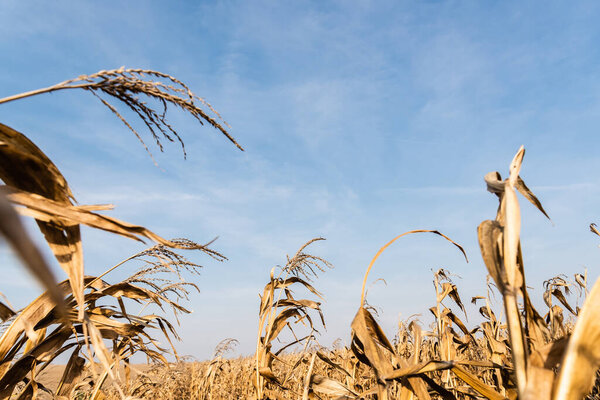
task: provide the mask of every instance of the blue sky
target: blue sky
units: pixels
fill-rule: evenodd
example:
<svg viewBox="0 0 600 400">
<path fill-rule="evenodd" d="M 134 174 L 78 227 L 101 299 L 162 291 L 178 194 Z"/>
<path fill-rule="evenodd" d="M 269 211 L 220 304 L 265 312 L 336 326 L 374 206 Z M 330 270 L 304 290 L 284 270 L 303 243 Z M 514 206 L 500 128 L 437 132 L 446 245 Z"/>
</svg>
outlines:
<svg viewBox="0 0 600 400">
<path fill-rule="evenodd" d="M 325 314 L 329 326 L 321 341 L 327 345 L 339 337 L 349 340 L 349 325 L 358 305 L 363 272 L 378 248 L 399 233 L 415 228 L 438 229 L 466 247 L 470 261 L 467 265 L 457 251 L 436 237 L 414 236 L 392 246 L 377 263 L 371 277 L 387 280 L 370 291 L 370 302 L 382 308 L 381 322 L 392 337 L 398 318 L 421 312 L 427 322 L 427 309 L 435 302 L 430 270 L 445 267 L 462 277 L 456 280 L 464 301 L 485 292 L 485 273 L 476 238 L 476 227 L 482 220 L 495 217 L 496 199 L 484 189 L 483 174 L 496 170 L 506 175 L 508 164 L 522 143 L 527 150 L 521 175 L 543 203 L 554 224 L 523 202 L 523 241 L 527 278 L 537 304 L 541 304 L 542 281 L 559 273 L 573 274 L 587 267 L 592 281 L 600 274 L 598 240 L 588 230 L 589 223 L 599 221 L 598 194 L 600 103 L 600 9 L 596 2 L 473 2 L 317 1 L 125 2 L 8 1 L 0 2 L 0 97 L 46 86 L 86 73 L 123 66 L 155 69 L 176 76 L 215 106 L 232 126 L 231 132 L 247 151 L 240 152 L 218 133 L 175 111 L 169 117 L 187 144 L 187 161 L 176 144 L 168 145 L 164 154 L 151 147 L 159 165 L 157 169 L 133 135 L 92 96 L 83 92 L 54 93 L 0 106 L 0 121 L 29 135 L 63 171 L 80 204 L 115 203 L 111 215 L 149 228 L 165 237 L 187 237 L 202 242 L 220 236 L 214 246 L 230 258 L 224 263 L 189 255 L 205 267 L 197 282 L 202 290 L 190 303 L 195 313 L 182 319 L 180 352 L 204 359 L 221 339 L 232 336 L 240 341 L 239 354 L 251 354 L 255 341 L 258 299 L 270 270 L 312 237 L 326 237 L 311 250 L 336 265 L 314 284 L 326 295 Z M 84 244 L 87 272 L 95 275 L 142 248 L 138 243 L 85 229 Z M 18 308 L 40 292 L 4 246 L 1 253 L 6 273 L 12 276 L 0 288 Z M 114 274 L 114 279 L 128 275 L 125 269 Z"/>
</svg>

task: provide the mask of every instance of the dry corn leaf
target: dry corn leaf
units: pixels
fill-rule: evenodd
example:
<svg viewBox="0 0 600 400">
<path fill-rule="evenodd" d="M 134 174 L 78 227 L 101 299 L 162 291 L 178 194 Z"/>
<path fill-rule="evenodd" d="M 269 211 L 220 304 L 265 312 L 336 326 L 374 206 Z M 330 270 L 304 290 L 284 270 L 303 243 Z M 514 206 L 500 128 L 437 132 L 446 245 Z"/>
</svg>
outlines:
<svg viewBox="0 0 600 400">
<path fill-rule="evenodd" d="M 407 235 L 419 233 L 432 233 L 442 237 L 451 243 L 459 249 L 465 258 L 468 263 L 468 259 L 466 253 L 462 247 L 462 246 L 455 242 L 447 236 L 436 230 L 412 230 L 399 235 L 394 238 L 382 247 L 379 250 L 373 258 L 368 266 L 363 280 L 361 300 L 361 307 L 363 307 L 365 303 L 365 292 L 367 279 L 370 272 L 375 262 L 382 253 L 392 244 L 397 240 Z"/>
<path fill-rule="evenodd" d="M 83 372 L 83 368 L 86 362 L 86 360 L 78 355 L 81 349 L 81 345 L 78 345 L 74 350 L 71 355 L 66 365 L 56 390 L 56 396 L 66 396 L 68 397 L 76 381 L 80 377 Z"/>
<path fill-rule="evenodd" d="M 412 332 L 414 345 L 413 350 L 412 363 L 417 364 L 420 358 L 420 354 L 422 339 L 422 330 L 419 324 L 415 323 L 415 321 L 410 321 L 408 328 Z"/>
<path fill-rule="evenodd" d="M 384 379 L 389 380 L 398 379 L 406 377 L 419 375 L 427 372 L 440 371 L 450 369 L 454 366 L 454 363 L 449 361 L 443 361 L 432 360 L 424 362 L 418 364 L 403 368 L 397 369 L 393 371 L 389 374 L 384 377 Z"/>
<path fill-rule="evenodd" d="M 15 313 L 11 308 L 4 304 L 5 303 L 0 302 L 0 318 L 1 322 L 3 322 L 15 315 Z"/>
<path fill-rule="evenodd" d="M 572 308 L 561 291 L 557 288 L 553 290 L 552 290 L 551 294 L 557 299 L 558 299 L 561 304 L 570 312 L 574 315 L 577 315 L 577 312 L 574 310 Z"/>
<path fill-rule="evenodd" d="M 458 326 L 461 331 L 467 336 L 474 340 L 472 333 L 468 330 L 466 326 L 451 310 L 447 309 L 444 310 L 444 315 L 457 326 Z"/>
<path fill-rule="evenodd" d="M 535 195 L 531 191 L 526 185 L 519 175 L 515 184 L 515 188 L 528 200 L 545 216 L 550 220 L 550 218 L 544 209 L 541 203 Z"/>
<path fill-rule="evenodd" d="M 0 336 L 0 360 L 4 360 L 11 348 L 17 343 L 20 336 L 25 332 L 31 337 L 35 337 L 34 327 L 50 313 L 54 310 L 56 304 L 50 301 L 50 296 L 46 291 L 33 301 L 26 307 L 20 311 L 13 321 Z M 69 281 L 64 281 L 59 283 L 58 287 L 61 292 L 66 293 L 69 286 Z"/>
<path fill-rule="evenodd" d="M 532 349 L 538 349 L 544 346 L 551 338 L 551 333 L 543 319 L 532 305 L 530 298 L 526 290 L 524 293 L 524 309 L 527 323 L 525 331 L 529 342 Z"/>
<path fill-rule="evenodd" d="M 40 149 L 23 134 L 5 125 L 0 124 L 0 178 L 8 185 L 22 191 L 42 196 L 64 206 L 72 205 L 73 196 L 65 179 L 57 168 Z M 74 294 L 80 308 L 80 318 L 83 312 L 83 260 L 79 226 L 64 227 L 39 220 L 38 225 L 61 266 L 68 275 Z"/>
<path fill-rule="evenodd" d="M 440 303 L 447 296 L 449 296 L 461 309 L 466 316 L 466 312 L 463 304 L 460 298 L 456 285 L 445 281 L 442 285 L 442 290 L 437 297 L 437 302 Z"/>
<path fill-rule="evenodd" d="M 33 335 L 29 336 L 24 349 L 24 353 L 28 353 L 31 349 L 38 345 L 40 342 L 46 338 L 47 329 L 44 327 L 40 328 L 36 326 L 34 329 Z M 56 318 L 54 322 L 55 324 L 56 322 Z"/>
<path fill-rule="evenodd" d="M 600 329 L 600 280 L 598 280 L 593 287 L 580 312 L 563 358 L 554 393 L 553 400 L 570 400 L 581 399 L 591 390 L 595 380 L 596 372 L 600 366 Z"/>
<path fill-rule="evenodd" d="M 25 192 L 8 187 L 4 187 L 3 191 L 7 193 L 7 198 L 15 204 L 26 207 L 25 213 L 29 212 L 33 214 L 35 218 L 53 224 L 58 223 L 64 226 L 70 227 L 82 224 L 95 228 L 118 234 L 129 238 L 143 242 L 140 237 L 144 237 L 171 248 L 190 249 L 199 249 L 206 250 L 206 247 L 201 245 L 191 247 L 187 244 L 170 241 L 163 238 L 143 227 L 127 223 L 114 218 L 102 215 L 89 211 L 89 206 L 80 207 L 71 205 L 62 204 L 39 195 Z"/>
<path fill-rule="evenodd" d="M 259 370 L 259 374 L 263 377 L 275 383 L 279 382 L 277 377 L 271 369 L 272 368 L 266 367 L 261 367 Z"/>
<path fill-rule="evenodd" d="M 424 374 L 420 376 L 420 377 L 430 388 L 441 396 L 443 400 L 457 400 L 457 397 L 451 392 L 438 383 L 433 379 Z"/>
<path fill-rule="evenodd" d="M 574 275 L 576 283 L 580 286 L 578 287 L 585 290 L 586 288 L 587 290 L 587 277 L 584 275 L 578 273 Z"/>
<path fill-rule="evenodd" d="M 316 352 L 318 358 L 335 369 L 341 372 L 347 376 L 352 378 L 352 375 L 343 367 L 339 364 L 335 362 L 330 358 L 326 355 L 319 351 Z"/>
<path fill-rule="evenodd" d="M 419 399 L 426 400 L 432 399 L 428 391 L 426 382 L 424 379 L 425 374 L 421 376 L 411 376 L 401 379 L 400 382 L 402 386 L 400 396 L 401 399 L 412 398 L 415 396 Z M 407 362 L 401 359 L 400 358 L 399 364 L 401 368 L 408 368 L 409 366 Z"/>
<path fill-rule="evenodd" d="M 530 359 L 530 365 L 551 370 L 557 366 L 561 361 L 568 343 L 570 336 L 565 336 L 543 346 L 537 347 L 532 351 Z"/>
<path fill-rule="evenodd" d="M 477 377 L 469 372 L 465 369 L 457 365 L 453 365 L 452 371 L 459 378 L 467 384 L 477 392 L 488 399 L 493 400 L 503 400 L 506 398 L 495 391 L 491 386 L 486 384 Z"/>
<path fill-rule="evenodd" d="M 389 353 L 394 354 L 394 349 L 382 330 L 373 317 L 365 308 L 360 307 L 351 325 L 352 331 L 352 341 L 360 343 L 359 347 L 364 349 L 364 354 L 369 361 L 369 365 L 374 368 L 377 376 L 382 378 L 390 373 L 393 369 L 391 362 L 385 355 L 383 349 L 387 350 Z"/>
<path fill-rule="evenodd" d="M 280 289 L 284 289 L 295 283 L 299 283 L 311 292 L 320 298 L 322 298 L 322 294 L 319 292 L 305 280 L 298 277 L 293 276 L 282 280 L 275 280 L 273 286 L 275 290 Z"/>
<path fill-rule="evenodd" d="M 486 220 L 481 223 L 478 228 L 478 237 L 481 253 L 488 272 L 495 282 L 501 292 L 503 292 L 505 287 L 508 284 L 506 275 L 504 271 L 502 257 L 502 251 L 503 229 L 499 222 L 494 220 Z"/>
<path fill-rule="evenodd" d="M 520 170 L 525 151 L 522 145 L 510 164 L 509 178 L 503 182 L 503 190 L 499 186 L 501 177 L 497 172 L 487 174 L 485 178 L 489 191 L 496 194 L 499 198 L 500 204 L 496 218 L 497 225 L 485 220 L 479 227 L 478 234 L 482 255 L 489 272 L 496 282 L 503 296 L 512 355 L 519 394 L 524 396 L 527 379 L 527 353 L 525 345 L 525 333 L 521 321 L 518 303 L 519 292 L 526 297 L 523 272 L 522 257 L 520 246 L 520 228 L 521 224 L 520 209 L 515 188 L 519 179 Z"/>
<path fill-rule="evenodd" d="M 279 334 L 289 323 L 288 319 L 295 317 L 297 320 L 301 320 L 305 316 L 310 322 L 310 318 L 307 314 L 303 313 L 301 309 L 297 308 L 289 308 L 284 310 L 274 319 L 269 331 L 265 337 L 265 342 L 268 343 L 275 339 Z"/>
<path fill-rule="evenodd" d="M 318 374 L 311 375 L 310 387 L 313 391 L 324 394 L 330 396 L 335 396 L 340 397 L 344 396 L 347 398 L 354 399 L 358 397 L 358 394 L 351 390 L 347 387 L 341 383 L 337 381 Z"/>
<path fill-rule="evenodd" d="M 27 192 L 35 193 L 59 202 L 70 203 L 74 198 L 66 180 L 52 161 L 31 141 L 23 134 L 5 125 L 0 123 L 0 177 L 6 184 Z"/>
<path fill-rule="evenodd" d="M 6 370 L 0 380 L 0 397 L 4 398 L 14 390 L 16 384 L 24 379 L 32 370 L 34 365 L 39 362 L 50 362 L 64 351 L 73 346 L 64 346 L 65 341 L 71 336 L 71 329 L 63 327 L 50 335 L 27 353 L 22 356 L 12 364 L 8 370 Z"/>
</svg>

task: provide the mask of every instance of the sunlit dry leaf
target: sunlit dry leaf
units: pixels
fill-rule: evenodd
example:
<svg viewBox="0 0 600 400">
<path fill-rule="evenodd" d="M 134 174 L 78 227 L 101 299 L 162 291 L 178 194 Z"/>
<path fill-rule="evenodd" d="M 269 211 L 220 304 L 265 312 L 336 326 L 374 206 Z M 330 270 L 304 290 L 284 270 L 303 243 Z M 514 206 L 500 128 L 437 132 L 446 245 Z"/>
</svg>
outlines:
<svg viewBox="0 0 600 400">
<path fill-rule="evenodd" d="M 550 218 L 544 209 L 541 203 L 538 199 L 526 185 L 519 175 L 516 182 L 515 187 L 527 200 L 528 200 L 541 212 L 550 220 Z"/>
<path fill-rule="evenodd" d="M 55 304 L 50 299 L 50 295 L 46 292 L 38 297 L 26 307 L 18 313 L 16 317 L 0 337 L 0 359 L 4 359 L 9 352 L 11 348 L 17 341 L 21 335 L 25 332 L 31 337 L 35 337 L 34 328 L 38 322 L 44 318 L 55 308 Z M 70 282 L 64 281 L 58 285 L 60 291 L 66 293 L 69 283 Z"/>
<path fill-rule="evenodd" d="M 493 400 L 504 400 L 505 397 L 496 392 L 493 388 L 483 382 L 478 378 L 463 368 L 457 365 L 455 365 L 452 369 L 456 376 L 466 383 L 476 391 L 488 399 Z"/>
<path fill-rule="evenodd" d="M 561 362 L 569 340 L 570 336 L 566 336 L 556 340 L 543 346 L 536 347 L 534 351 L 531 352 L 530 364 L 537 367 L 542 367 L 550 370 L 555 367 Z"/>
<path fill-rule="evenodd" d="M 347 398 L 353 399 L 358 397 L 358 394 L 351 390 L 341 383 L 335 380 L 326 377 L 321 375 L 312 375 L 311 382 L 310 386 L 313 391 L 324 394 L 330 396 L 335 396 L 339 397 L 344 396 Z"/>
<path fill-rule="evenodd" d="M 352 375 L 343 367 L 339 364 L 335 362 L 330 358 L 326 355 L 321 352 L 317 351 L 319 352 L 316 352 L 318 358 L 320 359 L 327 364 L 346 375 L 346 376 L 351 377 Z"/>
<path fill-rule="evenodd" d="M 532 348 L 538 349 L 544 346 L 551 338 L 551 333 L 547 325 L 532 304 L 529 296 L 526 291 L 524 294 L 524 307 L 527 324 L 527 338 Z"/>
<path fill-rule="evenodd" d="M 454 362 L 445 361 L 441 361 L 431 360 L 422 363 L 410 366 L 405 368 L 397 369 L 393 371 L 389 374 L 383 378 L 387 380 L 398 379 L 411 376 L 419 375 L 428 372 L 445 370 L 450 369 L 454 366 Z"/>
<path fill-rule="evenodd" d="M 41 196 L 64 206 L 72 205 L 74 198 L 65 179 L 57 168 L 39 148 L 24 135 L 5 125 L 0 124 L 0 178 L 7 184 L 19 190 Z M 64 227 L 56 224 L 52 224 L 38 219 L 38 225 L 61 266 L 69 276 L 70 283 L 80 308 L 80 318 L 83 312 L 83 258 L 80 237 L 79 226 Z"/>
<path fill-rule="evenodd" d="M 368 359 L 368 363 L 374 370 L 377 377 L 384 379 L 391 374 L 393 367 L 391 363 L 384 353 L 384 349 L 393 354 L 395 350 L 371 314 L 365 308 L 360 307 L 351 325 L 352 331 L 352 341 L 357 343 L 357 347 L 363 349 L 364 355 Z"/>
<path fill-rule="evenodd" d="M 285 266 L 279 269 L 279 275 L 275 277 L 275 269 L 271 269 L 270 278 L 260 297 L 259 320 L 259 328 L 252 381 L 258 398 L 262 398 L 265 391 L 265 380 L 281 385 L 287 381 L 287 376 L 282 381 L 273 373 L 272 364 L 279 353 L 289 346 L 304 341 L 306 347 L 316 331 L 310 312 L 317 312 L 324 328 L 325 323 L 320 303 L 309 299 L 295 299 L 292 295 L 290 288 L 293 285 L 304 288 L 321 299 L 321 294 L 307 281 L 316 276 L 318 272 L 322 272 L 327 268 L 331 268 L 331 264 L 322 258 L 305 253 L 306 247 L 323 238 L 317 238 L 309 241 L 301 247 L 293 257 L 289 258 Z M 272 343 L 287 326 L 296 339 L 276 352 L 272 352 Z M 291 324 L 294 323 L 302 322 L 311 330 L 310 334 L 298 340 Z M 308 379 L 305 385 L 303 398 L 309 395 Z M 315 352 L 314 357 L 318 356 Z"/>
<path fill-rule="evenodd" d="M 558 400 L 570 400 L 581 399 L 591 390 L 596 376 L 596 372 L 600 366 L 600 329 L 600 280 L 598 280 L 592 289 L 579 315 L 565 352 L 558 377 L 553 399 Z"/>
<path fill-rule="evenodd" d="M 83 372 L 83 367 L 85 364 L 86 360 L 78 355 L 81 349 L 81 344 L 74 349 L 74 350 L 69 358 L 62 375 L 56 390 L 56 396 L 69 396 L 70 393 L 74 385 L 76 380 L 80 377 Z"/>
<path fill-rule="evenodd" d="M 144 241 L 139 237 L 144 237 L 168 247 L 189 250 L 198 249 L 206 251 L 212 254 L 218 254 L 201 245 L 192 246 L 167 240 L 157 235 L 144 227 L 130 224 L 117 219 L 89 211 L 90 207 L 88 206 L 81 207 L 59 203 L 42 196 L 17 190 L 9 187 L 4 187 L 3 190 L 7 194 L 7 198 L 15 204 L 25 207 L 34 217 L 39 220 L 68 227 L 76 226 L 83 224 L 95 228 L 118 234 L 139 241 Z"/>
<path fill-rule="evenodd" d="M 489 273 L 494 280 L 501 292 L 503 292 L 505 287 L 508 283 L 508 280 L 504 271 L 502 257 L 502 249 L 503 231 L 502 227 L 498 221 L 486 220 L 481 223 L 478 228 L 478 236 L 482 257 Z"/>
</svg>

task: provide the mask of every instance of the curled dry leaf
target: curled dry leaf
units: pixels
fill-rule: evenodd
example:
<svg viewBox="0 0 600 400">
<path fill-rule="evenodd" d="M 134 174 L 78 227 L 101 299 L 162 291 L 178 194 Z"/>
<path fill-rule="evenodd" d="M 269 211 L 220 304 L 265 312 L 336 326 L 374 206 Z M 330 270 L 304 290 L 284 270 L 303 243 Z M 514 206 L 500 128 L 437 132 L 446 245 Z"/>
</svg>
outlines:
<svg viewBox="0 0 600 400">
<path fill-rule="evenodd" d="M 389 358 L 383 350 L 395 355 L 394 349 L 381 328 L 377 323 L 374 318 L 365 308 L 360 307 L 351 325 L 352 331 L 352 348 L 359 359 L 366 358 L 368 365 L 372 367 L 377 377 L 382 381 L 393 372 L 393 366 Z"/>
<path fill-rule="evenodd" d="M 47 156 L 32 142 L 23 134 L 5 125 L 0 124 L 0 178 L 7 184 L 18 190 L 40 196 L 63 206 L 71 206 L 74 198 L 65 178 Z M 80 308 L 80 318 L 84 309 L 83 300 L 83 258 L 79 226 L 64 226 L 37 219 L 38 225 L 45 238 L 58 261 L 69 277 L 69 281 Z"/>
<path fill-rule="evenodd" d="M 364 276 L 363 281 L 361 293 L 361 307 L 363 307 L 365 303 L 365 292 L 367 279 L 370 272 L 375 262 L 382 253 L 392 244 L 397 240 L 407 235 L 419 233 L 432 233 L 436 235 L 440 236 L 450 242 L 459 249 L 465 258 L 468 263 L 468 259 L 466 253 L 462 247 L 451 239 L 445 235 L 436 230 L 421 230 L 414 230 L 406 232 L 397 236 L 390 241 L 382 247 L 379 250 L 373 258 L 368 266 Z"/>
<path fill-rule="evenodd" d="M 478 228 L 478 238 L 482 257 L 489 274 L 494 280 L 500 291 L 503 292 L 507 284 L 508 284 L 506 275 L 504 271 L 502 259 L 502 227 L 498 221 L 486 220 L 481 223 Z"/>
</svg>

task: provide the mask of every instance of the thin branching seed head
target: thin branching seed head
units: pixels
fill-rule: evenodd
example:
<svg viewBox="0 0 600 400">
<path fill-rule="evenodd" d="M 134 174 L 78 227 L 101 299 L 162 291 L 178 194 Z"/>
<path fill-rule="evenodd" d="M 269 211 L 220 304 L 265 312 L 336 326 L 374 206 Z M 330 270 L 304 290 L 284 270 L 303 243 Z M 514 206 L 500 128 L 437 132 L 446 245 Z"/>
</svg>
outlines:
<svg viewBox="0 0 600 400">
<path fill-rule="evenodd" d="M 179 141 L 185 158 L 187 154 L 184 143 L 177 131 L 169 124 L 166 117 L 169 104 L 190 114 L 201 124 L 207 123 L 217 129 L 225 136 L 238 148 L 243 151 L 243 149 L 227 130 L 228 124 L 214 108 L 206 101 L 193 93 L 188 86 L 173 76 L 156 71 L 121 67 L 113 70 L 103 70 L 93 74 L 80 76 L 49 87 L 0 99 L 0 104 L 34 95 L 68 89 L 82 89 L 90 92 L 96 97 L 131 130 L 147 151 L 152 156 L 151 152 L 138 132 L 115 107 L 103 96 L 120 101 L 136 115 L 137 115 L 148 129 L 160 150 L 163 151 L 162 138 L 171 142 Z M 140 96 L 144 96 L 149 99 L 158 102 L 163 109 L 157 112 L 148 102 L 142 100 Z"/>
</svg>

